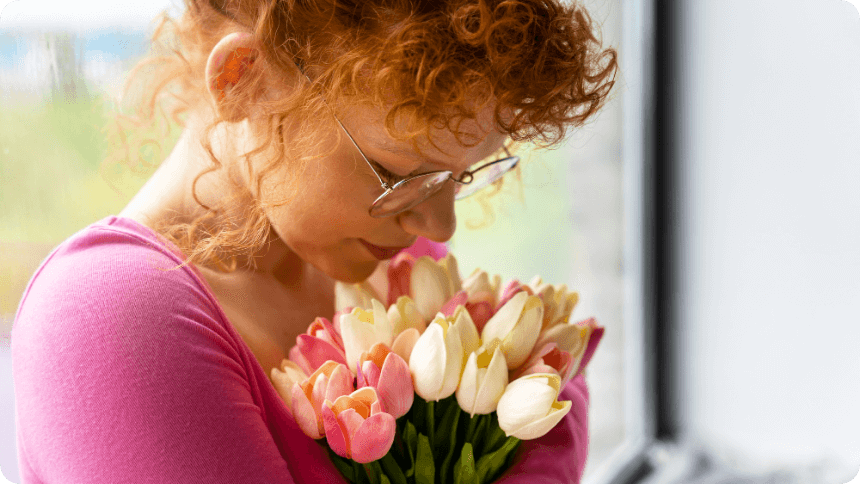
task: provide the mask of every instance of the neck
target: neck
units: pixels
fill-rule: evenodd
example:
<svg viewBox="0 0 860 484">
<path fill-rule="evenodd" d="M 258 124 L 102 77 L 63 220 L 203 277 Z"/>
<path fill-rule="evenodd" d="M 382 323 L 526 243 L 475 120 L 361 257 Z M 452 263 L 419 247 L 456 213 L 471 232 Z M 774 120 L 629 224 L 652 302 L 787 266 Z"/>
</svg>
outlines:
<svg viewBox="0 0 860 484">
<path fill-rule="evenodd" d="M 206 120 L 192 118 L 173 150 L 143 187 L 119 215 L 130 218 L 152 228 L 167 223 L 176 224 L 193 222 L 206 213 L 206 209 L 195 200 L 194 193 L 200 202 L 209 207 L 217 207 L 225 201 L 225 196 L 236 190 L 234 181 L 230 179 L 231 168 L 236 163 L 238 148 L 225 141 L 239 139 L 246 134 L 239 124 L 225 125 L 214 131 L 211 140 L 213 152 L 221 163 L 222 167 L 199 178 L 192 193 L 192 185 L 196 177 L 212 165 L 208 152 L 199 141 Z M 237 270 L 273 277 L 288 287 L 299 287 L 313 269 L 300 258 L 270 229 L 266 242 L 251 254 L 242 255 L 237 258 Z M 240 219 L 243 209 L 232 204 L 225 209 L 233 209 L 237 212 L 223 219 Z M 212 223 L 204 224 L 203 231 L 212 233 L 220 229 Z M 239 186 L 246 190 L 247 183 L 240 182 Z M 209 269 L 218 270 L 212 266 L 205 266 Z"/>
</svg>

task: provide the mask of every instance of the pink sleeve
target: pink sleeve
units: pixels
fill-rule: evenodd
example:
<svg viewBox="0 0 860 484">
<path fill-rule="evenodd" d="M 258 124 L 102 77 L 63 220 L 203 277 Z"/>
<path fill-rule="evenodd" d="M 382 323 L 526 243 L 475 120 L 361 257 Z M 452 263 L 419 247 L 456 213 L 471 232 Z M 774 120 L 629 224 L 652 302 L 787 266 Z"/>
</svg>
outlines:
<svg viewBox="0 0 860 484">
<path fill-rule="evenodd" d="M 562 390 L 558 400 L 571 400 L 571 410 L 554 429 L 539 439 L 523 442 L 517 452 L 513 466 L 497 481 L 507 484 L 563 484 L 580 483 L 588 455 L 588 416 L 589 394 L 584 377 L 580 375 L 569 382 Z M 448 252 L 446 245 L 420 238 L 407 251 L 414 256 L 431 255 L 437 260 L 445 256 Z"/>
<path fill-rule="evenodd" d="M 224 325 L 207 293 L 183 270 L 164 272 L 153 267 L 171 267 L 176 263 L 158 252 L 138 245 L 130 249 L 123 237 L 101 229 L 100 234 L 65 245 L 35 275 L 17 314 L 12 336 L 12 355 L 15 387 L 20 471 L 24 483 L 285 483 L 294 482 L 264 417 L 258 379 L 250 370 L 253 357 L 238 343 L 235 332 Z"/>
</svg>

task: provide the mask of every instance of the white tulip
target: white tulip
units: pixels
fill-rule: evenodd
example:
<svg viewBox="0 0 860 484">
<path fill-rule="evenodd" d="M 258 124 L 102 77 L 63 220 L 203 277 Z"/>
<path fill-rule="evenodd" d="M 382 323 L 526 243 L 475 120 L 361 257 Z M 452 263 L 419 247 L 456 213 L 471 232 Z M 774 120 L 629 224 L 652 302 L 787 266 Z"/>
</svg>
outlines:
<svg viewBox="0 0 860 484">
<path fill-rule="evenodd" d="M 416 393 L 427 401 L 437 401 L 454 393 L 459 382 L 463 361 L 463 348 L 459 333 L 442 314 L 438 314 L 415 343 L 409 359 L 409 367 L 412 375 Z"/>
<path fill-rule="evenodd" d="M 413 297 L 419 313 L 421 314 L 425 321 L 430 321 L 448 300 L 461 290 L 462 286 L 455 257 L 449 253 L 446 257 L 437 262 L 431 256 L 422 256 L 416 259 L 410 275 L 410 293 Z"/>
<path fill-rule="evenodd" d="M 290 409 L 292 410 L 292 388 L 294 383 L 299 383 L 308 378 L 308 375 L 294 362 L 285 358 L 282 360 L 280 368 L 272 368 L 270 377 L 274 387 Z"/>
<path fill-rule="evenodd" d="M 456 391 L 456 396 L 459 406 L 471 416 L 478 414 L 488 414 L 496 410 L 499 400 L 503 394 L 508 383 L 508 371 L 504 356 L 497 345 L 491 354 L 488 348 L 483 347 L 471 353 L 464 368 L 460 383 Z"/>
<path fill-rule="evenodd" d="M 371 307 L 373 299 L 383 300 L 367 281 L 355 284 L 349 284 L 338 281 L 335 282 L 335 311 L 340 312 L 351 307 L 357 307 L 366 309 Z"/>
<path fill-rule="evenodd" d="M 374 344 L 381 343 L 391 347 L 394 339 L 393 332 L 384 307 L 379 301 L 375 299 L 371 301 L 372 311 L 368 311 L 359 307 L 355 307 L 352 312 L 341 316 L 340 321 L 340 333 L 343 341 L 347 366 L 353 374 L 357 374 L 357 364 L 362 352 L 369 351 Z"/>
<path fill-rule="evenodd" d="M 528 359 L 540 333 L 543 314 L 543 306 L 539 298 L 523 291 L 516 294 L 496 312 L 485 325 L 481 334 L 481 339 L 484 344 L 490 344 L 497 339 L 505 358 L 509 369 L 514 369 L 520 366 Z"/>
<path fill-rule="evenodd" d="M 513 436 L 522 440 L 529 440 L 538 438 L 544 435 L 557 425 L 560 421 L 571 409 L 571 401 L 558 402 L 557 398 L 560 390 L 560 376 L 553 374 L 531 374 L 509 383 L 499 401 L 496 409 L 500 428 L 509 436 Z"/>
<path fill-rule="evenodd" d="M 393 329 L 393 333 L 395 336 L 409 328 L 415 328 L 419 333 L 423 332 L 427 325 L 426 321 L 418 311 L 415 303 L 409 296 L 400 296 L 395 303 L 389 307 L 387 314 Z"/>
<path fill-rule="evenodd" d="M 457 328 L 463 348 L 463 353 L 464 359 L 463 364 L 465 364 L 469 354 L 475 351 L 480 347 L 482 343 L 476 327 L 469 313 L 464 306 L 458 306 L 451 318 L 454 320 L 453 328 Z"/>
<path fill-rule="evenodd" d="M 539 276 L 536 276 L 529 284 L 535 295 L 541 298 L 545 307 L 542 328 L 544 330 L 559 324 L 567 324 L 571 314 L 579 300 L 579 296 L 577 292 L 569 292 L 566 285 L 555 286 L 542 282 Z"/>
</svg>

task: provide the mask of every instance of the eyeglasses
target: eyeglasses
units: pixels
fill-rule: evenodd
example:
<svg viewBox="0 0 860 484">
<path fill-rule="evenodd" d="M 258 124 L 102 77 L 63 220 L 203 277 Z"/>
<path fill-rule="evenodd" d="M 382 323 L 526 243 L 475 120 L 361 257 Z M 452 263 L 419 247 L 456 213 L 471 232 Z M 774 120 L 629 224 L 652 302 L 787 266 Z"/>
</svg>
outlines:
<svg viewBox="0 0 860 484">
<path fill-rule="evenodd" d="M 369 209 L 370 217 L 383 218 L 393 216 L 417 206 L 438 192 L 448 180 L 455 182 L 455 200 L 461 200 L 474 194 L 499 180 L 505 174 L 514 168 L 519 163 L 519 157 L 511 155 L 506 146 L 504 150 L 507 156 L 485 164 L 470 171 L 466 171 L 458 178 L 453 178 L 453 172 L 449 170 L 436 171 L 414 175 L 404 179 L 392 185 L 385 181 L 337 116 L 333 114 L 334 118 L 378 179 L 384 191 L 373 203 Z M 304 77 L 312 82 L 301 68 L 297 66 Z"/>
</svg>

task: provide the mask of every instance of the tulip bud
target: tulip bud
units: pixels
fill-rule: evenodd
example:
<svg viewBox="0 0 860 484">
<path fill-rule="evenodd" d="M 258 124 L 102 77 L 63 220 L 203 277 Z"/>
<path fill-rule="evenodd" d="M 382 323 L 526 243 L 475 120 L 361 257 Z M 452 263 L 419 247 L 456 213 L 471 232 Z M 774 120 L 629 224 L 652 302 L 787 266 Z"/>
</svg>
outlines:
<svg viewBox="0 0 860 484">
<path fill-rule="evenodd" d="M 273 385 L 290 410 L 292 411 L 292 388 L 294 384 L 304 381 L 308 378 L 308 374 L 297 364 L 293 361 L 287 359 L 283 359 L 279 368 L 272 368 L 270 375 Z"/>
<path fill-rule="evenodd" d="M 456 260 L 450 253 L 438 262 L 427 256 L 423 256 L 416 259 L 412 267 L 410 279 L 410 294 L 414 300 L 420 314 L 428 321 L 433 319 L 436 313 L 440 311 L 444 304 L 460 291 L 463 286 L 458 272 Z"/>
<path fill-rule="evenodd" d="M 335 283 L 335 311 L 344 311 L 352 307 L 367 308 L 371 307 L 371 300 L 382 300 L 367 280 L 356 284 L 349 284 L 337 281 Z"/>
<path fill-rule="evenodd" d="M 358 374 L 358 388 L 370 386 L 376 389 L 384 411 L 398 418 L 406 414 L 411 407 L 414 399 L 414 388 L 408 365 L 403 359 L 382 343 L 376 343 L 370 351 L 362 354 L 360 360 L 360 370 Z"/>
<path fill-rule="evenodd" d="M 456 391 L 456 396 L 459 406 L 471 416 L 478 414 L 488 414 L 496 410 L 497 405 L 508 383 L 508 376 L 507 365 L 500 349 L 497 345 L 491 354 L 485 346 L 470 354 L 463 371 L 459 386 Z"/>
<path fill-rule="evenodd" d="M 473 322 L 469 313 L 464 306 L 458 306 L 451 318 L 454 322 L 453 326 L 459 334 L 463 349 L 463 364 L 465 364 L 469 354 L 477 350 L 481 345 L 481 340 L 478 332 Z"/>
<path fill-rule="evenodd" d="M 560 391 L 560 376 L 553 374 L 532 374 L 513 381 L 509 383 L 499 401 L 496 409 L 500 428 L 509 436 L 513 436 L 522 440 L 529 440 L 539 438 L 551 430 L 571 410 L 571 401 L 558 402 L 557 397 Z"/>
<path fill-rule="evenodd" d="M 291 390 L 291 401 L 294 418 L 303 432 L 314 440 L 322 437 L 324 431 L 321 409 L 325 400 L 332 400 L 353 391 L 352 375 L 345 365 L 331 361 L 324 363 L 320 368 L 301 383 L 295 383 Z"/>
<path fill-rule="evenodd" d="M 576 324 L 559 324 L 541 332 L 535 347 L 543 347 L 549 343 L 555 343 L 560 350 L 570 353 L 574 362 L 573 376 L 579 374 L 587 365 L 594 353 L 598 344 L 602 337 L 604 328 L 597 325 L 594 317 Z"/>
<path fill-rule="evenodd" d="M 389 308 L 387 314 L 395 336 L 409 328 L 413 328 L 417 329 L 419 333 L 424 331 L 427 325 L 426 321 L 418 311 L 414 301 L 408 296 L 400 296 Z"/>
<path fill-rule="evenodd" d="M 439 313 L 416 342 L 410 356 L 409 367 L 412 375 L 416 393 L 427 401 L 437 401 L 454 393 L 459 382 L 463 361 L 463 347 L 458 330 L 452 326 L 446 318 Z"/>
<path fill-rule="evenodd" d="M 393 342 L 393 332 L 385 309 L 379 301 L 374 299 L 372 303 L 373 310 L 369 311 L 359 308 L 354 308 L 351 313 L 342 315 L 340 319 L 341 336 L 343 341 L 346 361 L 350 370 L 355 374 L 357 370 L 357 364 L 362 352 L 368 351 L 375 343 L 383 343 L 390 347 Z"/>
<path fill-rule="evenodd" d="M 526 375 L 538 373 L 553 373 L 559 375 L 561 379 L 561 387 L 564 387 L 573 376 L 576 369 L 575 362 L 571 354 L 565 351 L 560 350 L 555 343 L 548 343 L 540 347 L 535 345 L 535 350 L 529 360 L 518 369 L 513 372 L 510 378 L 517 379 Z"/>
<path fill-rule="evenodd" d="M 543 307 L 538 297 L 530 295 L 524 291 L 516 293 L 484 326 L 481 337 L 484 344 L 488 344 L 497 339 L 504 355 L 509 369 L 517 368 L 527 360 L 538 338 L 543 314 Z"/>
<path fill-rule="evenodd" d="M 299 335 L 296 339 L 296 345 L 290 351 L 290 358 L 301 366 L 306 371 L 314 371 L 325 362 L 330 360 L 340 363 L 346 363 L 342 340 L 340 335 L 336 332 L 333 325 L 326 318 L 318 317 L 309 327 L 306 334 Z"/>
<path fill-rule="evenodd" d="M 341 396 L 333 401 L 326 399 L 322 409 L 325 433 L 330 448 L 340 456 L 364 464 L 380 459 L 388 453 L 395 438 L 396 424 L 395 418 L 382 410 L 376 391 L 371 387 L 364 387 L 348 395 Z"/>
</svg>

